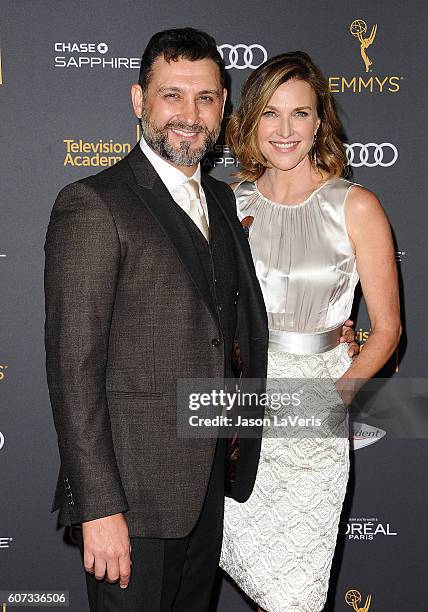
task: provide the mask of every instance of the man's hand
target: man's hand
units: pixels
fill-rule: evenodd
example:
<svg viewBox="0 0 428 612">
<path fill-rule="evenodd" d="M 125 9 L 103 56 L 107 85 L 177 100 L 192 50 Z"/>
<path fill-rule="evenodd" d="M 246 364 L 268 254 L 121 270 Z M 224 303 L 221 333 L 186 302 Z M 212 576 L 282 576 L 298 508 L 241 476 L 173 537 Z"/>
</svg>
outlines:
<svg viewBox="0 0 428 612">
<path fill-rule="evenodd" d="M 346 342 L 349 343 L 349 347 L 348 354 L 350 357 L 355 358 L 359 353 L 359 346 L 355 339 L 355 332 L 353 328 L 354 324 L 352 320 L 348 319 L 343 325 L 342 330 L 342 335 L 340 339 L 340 343 Z"/>
<path fill-rule="evenodd" d="M 90 573 L 95 574 L 95 579 L 102 580 L 106 577 L 108 582 L 120 581 L 120 588 L 126 588 L 129 583 L 131 571 L 131 564 L 130 555 L 131 549 L 127 523 L 123 513 L 108 516 L 82 523 L 82 528 L 84 551 L 84 568 Z"/>
</svg>

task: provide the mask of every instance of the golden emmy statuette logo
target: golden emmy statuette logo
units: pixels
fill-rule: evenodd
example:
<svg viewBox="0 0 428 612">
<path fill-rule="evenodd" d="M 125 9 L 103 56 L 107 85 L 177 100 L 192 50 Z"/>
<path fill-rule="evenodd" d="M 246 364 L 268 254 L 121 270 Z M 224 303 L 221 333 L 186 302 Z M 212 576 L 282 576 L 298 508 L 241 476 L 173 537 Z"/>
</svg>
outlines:
<svg viewBox="0 0 428 612">
<path fill-rule="evenodd" d="M 356 19 L 351 24 L 349 29 L 351 34 L 359 40 L 360 44 L 360 53 L 364 63 L 366 71 L 366 73 L 370 71 L 370 67 L 372 64 L 372 62 L 367 55 L 366 50 L 369 46 L 371 46 L 375 39 L 377 31 L 377 24 L 374 25 L 369 36 L 365 38 L 363 37 L 367 32 L 367 25 L 364 20 Z"/>
<path fill-rule="evenodd" d="M 354 589 L 346 591 L 345 597 L 345 601 L 348 606 L 352 607 L 355 612 L 368 612 L 370 608 L 371 602 L 371 594 L 367 596 L 365 603 L 363 607 L 359 607 L 360 602 L 361 604 L 362 597 L 359 591 Z"/>
</svg>

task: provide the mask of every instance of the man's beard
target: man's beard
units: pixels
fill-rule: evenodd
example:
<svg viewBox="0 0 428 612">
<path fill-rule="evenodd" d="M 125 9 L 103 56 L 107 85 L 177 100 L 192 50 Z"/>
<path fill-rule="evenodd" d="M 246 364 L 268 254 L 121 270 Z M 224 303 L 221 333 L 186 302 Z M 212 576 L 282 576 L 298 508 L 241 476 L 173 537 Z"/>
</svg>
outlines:
<svg viewBox="0 0 428 612">
<path fill-rule="evenodd" d="M 162 129 L 151 123 L 144 110 L 141 119 L 141 128 L 143 136 L 148 145 L 163 158 L 177 165 L 184 166 L 192 166 L 197 165 L 200 161 L 214 146 L 220 134 L 221 125 L 211 131 L 197 124 L 191 126 L 176 121 L 169 123 Z M 190 142 L 186 141 L 181 142 L 178 149 L 173 147 L 168 140 L 168 129 L 181 129 L 179 130 L 197 132 L 205 134 L 204 140 L 202 144 L 199 148 L 192 150 Z"/>
</svg>

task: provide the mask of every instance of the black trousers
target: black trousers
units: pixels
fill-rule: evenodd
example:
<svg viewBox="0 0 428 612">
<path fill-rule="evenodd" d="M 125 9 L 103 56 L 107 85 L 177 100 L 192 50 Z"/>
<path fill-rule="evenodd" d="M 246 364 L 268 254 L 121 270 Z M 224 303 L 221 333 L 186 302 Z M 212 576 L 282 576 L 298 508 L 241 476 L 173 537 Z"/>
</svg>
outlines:
<svg viewBox="0 0 428 612">
<path fill-rule="evenodd" d="M 91 612 L 204 612 L 208 610 L 221 550 L 223 526 L 225 463 L 226 455 L 226 439 L 218 439 L 206 497 L 197 524 L 188 536 L 178 539 L 131 538 L 131 554 L 132 566 L 130 583 L 126 589 L 121 589 L 118 582 L 113 584 L 96 580 L 93 575 L 86 573 L 87 592 Z M 83 542 L 81 529 L 75 529 L 76 536 L 83 560 Z"/>
</svg>

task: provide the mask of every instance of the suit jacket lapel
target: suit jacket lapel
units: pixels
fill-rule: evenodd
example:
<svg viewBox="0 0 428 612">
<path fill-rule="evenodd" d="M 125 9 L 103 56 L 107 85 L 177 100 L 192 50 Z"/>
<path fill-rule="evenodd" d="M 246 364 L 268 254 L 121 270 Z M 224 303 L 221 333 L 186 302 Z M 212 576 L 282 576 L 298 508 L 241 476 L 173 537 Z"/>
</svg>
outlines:
<svg viewBox="0 0 428 612">
<path fill-rule="evenodd" d="M 214 318 L 218 320 L 210 289 L 203 267 L 197 254 L 190 234 L 182 220 L 178 206 L 148 160 L 142 152 L 139 143 L 126 158 L 135 176 L 135 183 L 131 181 L 130 186 L 155 218 L 165 234 L 172 243 L 178 256 Z"/>
</svg>

